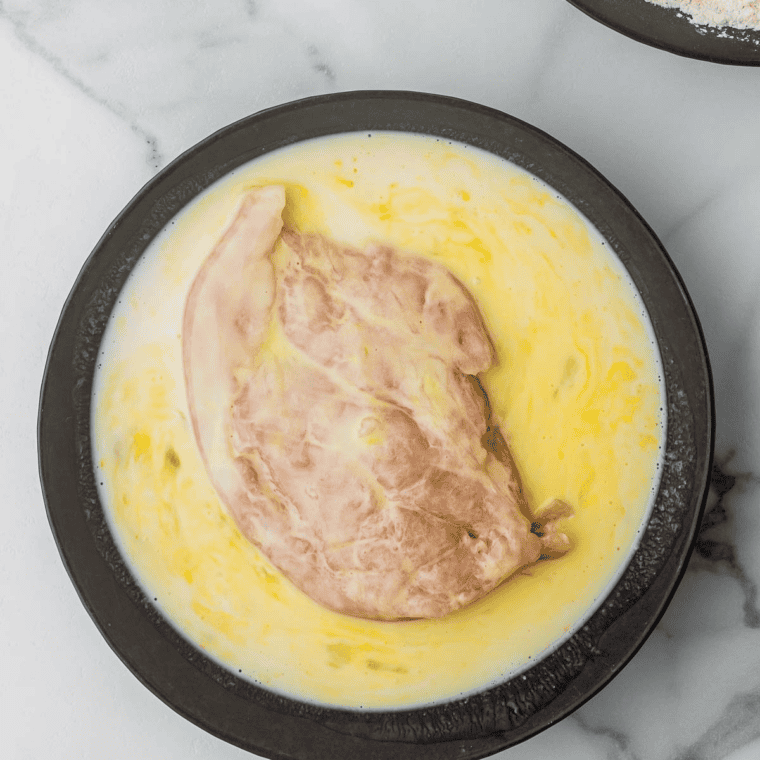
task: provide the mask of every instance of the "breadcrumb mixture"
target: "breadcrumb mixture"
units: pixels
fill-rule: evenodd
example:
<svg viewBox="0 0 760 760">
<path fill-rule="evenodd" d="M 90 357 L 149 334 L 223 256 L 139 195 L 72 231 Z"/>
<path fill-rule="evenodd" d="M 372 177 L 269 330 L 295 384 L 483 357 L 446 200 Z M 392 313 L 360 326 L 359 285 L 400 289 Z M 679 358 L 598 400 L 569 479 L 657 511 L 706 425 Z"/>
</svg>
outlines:
<svg viewBox="0 0 760 760">
<path fill-rule="evenodd" d="M 739 29 L 760 29 L 760 0 L 647 0 L 651 3 L 666 7 L 677 8 L 690 16 L 693 23 L 701 25 L 720 27 L 731 27 Z"/>
</svg>

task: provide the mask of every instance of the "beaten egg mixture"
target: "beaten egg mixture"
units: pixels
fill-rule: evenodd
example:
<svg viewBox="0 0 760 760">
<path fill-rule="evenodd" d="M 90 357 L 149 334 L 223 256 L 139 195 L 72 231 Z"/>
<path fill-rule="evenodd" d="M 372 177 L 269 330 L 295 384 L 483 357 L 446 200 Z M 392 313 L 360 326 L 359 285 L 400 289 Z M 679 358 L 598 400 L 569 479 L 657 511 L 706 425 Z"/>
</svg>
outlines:
<svg viewBox="0 0 760 760">
<path fill-rule="evenodd" d="M 325 704 L 357 708 L 390 708 L 432 703 L 470 692 L 523 669 L 576 630 L 615 580 L 634 549 L 656 486 L 664 424 L 658 358 L 644 309 L 621 265 L 578 211 L 531 175 L 475 148 L 428 137 L 375 133 L 321 138 L 277 151 L 235 170 L 179 215 L 146 252 L 123 290 L 103 342 L 93 404 L 94 449 L 103 503 L 119 545 L 139 582 L 181 633 L 232 671 L 280 693 Z M 365 620 L 330 612 L 299 591 L 240 533 L 210 483 L 194 437 L 184 388 L 181 326 L 185 301 L 193 278 L 227 226 L 248 188 L 280 183 L 286 187 L 285 224 L 360 247 L 375 240 L 444 264 L 475 297 L 495 346 L 499 363 L 482 377 L 494 412 L 509 444 L 534 515 L 557 497 L 572 505 L 575 513 L 560 524 L 573 546 L 565 556 L 533 565 L 478 601 L 441 619 L 394 622 Z"/>
</svg>

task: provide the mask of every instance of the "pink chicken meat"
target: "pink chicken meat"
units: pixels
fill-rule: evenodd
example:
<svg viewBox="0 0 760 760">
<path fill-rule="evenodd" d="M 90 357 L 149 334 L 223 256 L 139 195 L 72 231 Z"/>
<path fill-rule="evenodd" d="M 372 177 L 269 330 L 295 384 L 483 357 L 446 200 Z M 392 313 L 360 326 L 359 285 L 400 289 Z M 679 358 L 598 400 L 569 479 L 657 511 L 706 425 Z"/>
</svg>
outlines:
<svg viewBox="0 0 760 760">
<path fill-rule="evenodd" d="M 533 532 L 517 474 L 477 376 L 495 362 L 494 350 L 477 307 L 465 288 L 442 266 L 374 244 L 362 251 L 283 227 L 284 188 L 271 186 L 248 191 L 234 220 L 197 275 L 185 305 L 183 344 L 185 377 L 195 436 L 213 484 L 242 533 L 303 592 L 325 607 L 354 616 L 389 620 L 441 617 L 485 595 L 520 568 L 568 548 L 568 539 L 555 528 L 556 518 L 568 513 L 560 502 L 545 515 L 541 531 Z"/>
</svg>

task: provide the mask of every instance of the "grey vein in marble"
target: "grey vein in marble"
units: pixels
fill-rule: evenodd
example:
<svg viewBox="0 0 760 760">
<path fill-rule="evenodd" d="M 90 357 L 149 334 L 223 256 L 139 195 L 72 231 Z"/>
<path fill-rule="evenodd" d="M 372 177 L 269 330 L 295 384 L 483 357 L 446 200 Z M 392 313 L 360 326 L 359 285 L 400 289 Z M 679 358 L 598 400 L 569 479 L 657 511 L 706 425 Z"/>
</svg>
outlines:
<svg viewBox="0 0 760 760">
<path fill-rule="evenodd" d="M 734 538 L 730 534 L 733 524 L 730 508 L 724 500 L 737 484 L 751 482 L 756 477 L 751 473 L 730 474 L 724 470 L 728 462 L 721 465 L 714 463 L 711 475 L 711 498 L 701 524 L 695 544 L 695 556 L 690 566 L 691 570 L 706 569 L 712 572 L 726 572 L 739 582 L 744 596 L 744 625 L 753 629 L 760 628 L 760 610 L 758 606 L 758 589 L 738 559 Z"/>
<path fill-rule="evenodd" d="M 147 164 L 154 172 L 159 170 L 165 161 L 159 149 L 157 137 L 145 129 L 132 118 L 125 109 L 102 97 L 82 80 L 68 69 L 63 60 L 39 43 L 29 32 L 22 21 L 13 14 L 7 11 L 4 4 L 0 1 L 0 19 L 4 18 L 12 24 L 17 38 L 33 55 L 41 57 L 62 77 L 86 96 L 124 121 L 140 140 L 145 142 L 148 149 L 146 157 Z"/>
<path fill-rule="evenodd" d="M 609 740 L 613 743 L 608 753 L 609 760 L 644 760 L 631 749 L 631 739 L 626 733 L 604 726 L 598 727 L 590 725 L 583 717 L 583 712 L 580 711 L 573 714 L 569 719 L 576 723 L 582 729 L 585 734 Z"/>
<path fill-rule="evenodd" d="M 335 66 L 326 58 L 321 35 L 297 25 L 275 4 L 237 0 L 222 0 L 212 6 L 193 6 L 175 17 L 173 4 L 165 0 L 131 11 L 123 6 L 113 8 L 109 17 L 96 18 L 95 27 L 102 26 L 100 35 L 91 34 L 93 17 L 104 13 L 101 5 L 84 1 L 65 6 L 43 0 L 5 0 L 0 13 L 13 24 L 19 38 L 31 52 L 44 58 L 83 93 L 121 118 L 150 146 L 149 164 L 155 170 L 165 163 L 164 155 L 175 156 L 210 133 L 253 112 L 312 93 L 315 84 L 323 91 L 331 89 L 336 77 Z M 154 134 L 166 132 L 180 138 L 159 152 Z M 151 21 L 144 33 L 136 34 L 139 16 Z"/>
<path fill-rule="evenodd" d="M 124 121 L 127 125 L 148 147 L 146 161 L 148 165 L 154 172 L 160 169 L 164 161 L 158 146 L 158 138 L 139 125 L 135 120 L 131 118 L 124 108 L 120 108 L 110 101 L 103 98 L 83 81 L 68 69 L 62 60 L 38 43 L 26 29 L 22 23 L 5 10 L 4 4 L 0 3 L 0 17 L 8 20 L 12 25 L 17 38 L 30 53 L 41 58 L 49 64 L 54 70 L 58 74 L 83 94 Z"/>
<path fill-rule="evenodd" d="M 329 85 L 332 85 L 336 79 L 335 73 L 331 66 L 325 62 L 325 60 L 318 49 L 315 45 L 309 45 L 307 48 L 307 53 L 309 58 L 312 62 L 312 66 L 313 70 L 323 75 Z"/>
<path fill-rule="evenodd" d="M 722 760 L 729 753 L 737 750 L 760 737 L 760 684 L 755 692 L 736 695 L 716 722 L 693 744 L 676 755 L 672 760 Z"/>
</svg>

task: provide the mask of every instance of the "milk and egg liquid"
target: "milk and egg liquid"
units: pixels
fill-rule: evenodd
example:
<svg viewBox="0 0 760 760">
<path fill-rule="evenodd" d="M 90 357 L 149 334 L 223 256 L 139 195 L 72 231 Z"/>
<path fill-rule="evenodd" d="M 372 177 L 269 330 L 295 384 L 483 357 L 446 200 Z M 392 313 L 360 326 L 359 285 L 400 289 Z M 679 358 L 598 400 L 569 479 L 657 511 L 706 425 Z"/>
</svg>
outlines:
<svg viewBox="0 0 760 760">
<path fill-rule="evenodd" d="M 590 224 L 558 193 L 515 165 L 470 146 L 426 136 L 366 133 L 322 138 L 290 146 L 242 166 L 212 186 L 174 219 L 146 250 L 123 289 L 104 336 L 94 390 L 92 429 L 100 495 L 118 547 L 145 592 L 180 633 L 233 673 L 279 693 L 322 704 L 358 708 L 397 708 L 434 703 L 466 694 L 520 672 L 563 641 L 582 625 L 614 584 L 637 546 L 658 482 L 665 425 L 660 361 L 647 313 L 624 268 Z M 184 388 L 181 326 L 185 300 L 194 276 L 232 219 L 242 195 L 248 188 L 277 183 L 287 187 L 286 224 L 358 247 L 377 240 L 445 264 L 475 297 L 496 348 L 498 363 L 483 378 L 493 410 L 510 445 L 534 514 L 556 497 L 572 505 L 576 513 L 561 524 L 574 546 L 564 558 L 536 563 L 472 605 L 441 619 L 389 623 L 348 617 L 320 607 L 291 584 L 238 531 L 210 483 L 194 439 Z"/>
</svg>

